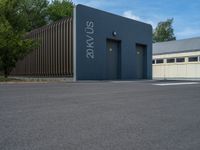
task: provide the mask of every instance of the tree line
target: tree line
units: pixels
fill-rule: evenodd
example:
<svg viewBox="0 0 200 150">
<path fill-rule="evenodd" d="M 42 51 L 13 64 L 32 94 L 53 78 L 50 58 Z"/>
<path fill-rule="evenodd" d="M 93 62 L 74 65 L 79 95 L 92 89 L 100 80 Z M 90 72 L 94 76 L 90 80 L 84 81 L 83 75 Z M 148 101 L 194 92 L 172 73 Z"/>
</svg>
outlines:
<svg viewBox="0 0 200 150">
<path fill-rule="evenodd" d="M 17 61 L 21 60 L 27 55 L 35 48 L 38 46 L 38 42 L 31 39 L 26 38 L 27 32 L 40 27 L 51 23 L 61 19 L 64 17 L 68 17 L 72 16 L 74 4 L 71 0 L 53 0 L 50 2 L 47 0 L 0 0 L 0 72 L 1 70 L 6 78 L 15 66 Z M 160 22 L 156 28 L 153 33 L 153 42 L 158 42 L 165 41 L 174 40 L 176 39 L 174 35 L 172 25 L 174 19 L 168 19 L 168 21 Z"/>
</svg>

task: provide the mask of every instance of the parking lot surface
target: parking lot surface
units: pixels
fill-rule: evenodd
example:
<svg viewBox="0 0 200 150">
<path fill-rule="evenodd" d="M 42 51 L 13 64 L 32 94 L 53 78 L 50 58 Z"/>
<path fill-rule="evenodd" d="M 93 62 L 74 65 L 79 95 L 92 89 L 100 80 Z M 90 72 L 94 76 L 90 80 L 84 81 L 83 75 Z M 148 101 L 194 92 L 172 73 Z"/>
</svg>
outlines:
<svg viewBox="0 0 200 150">
<path fill-rule="evenodd" d="M 104 82 L 88 82 L 66 83 L 30 83 L 0 84 L 0 150 L 200 150 L 200 84 L 197 82 L 191 82 L 173 81 L 106 81 Z"/>
</svg>

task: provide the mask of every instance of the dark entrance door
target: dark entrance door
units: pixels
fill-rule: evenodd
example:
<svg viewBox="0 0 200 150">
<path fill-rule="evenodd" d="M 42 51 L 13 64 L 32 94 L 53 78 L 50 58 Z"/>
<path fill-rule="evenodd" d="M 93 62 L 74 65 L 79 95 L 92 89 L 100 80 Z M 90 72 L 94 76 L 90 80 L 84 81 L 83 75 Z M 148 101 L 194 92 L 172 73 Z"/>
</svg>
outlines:
<svg viewBox="0 0 200 150">
<path fill-rule="evenodd" d="M 107 79 L 109 80 L 113 80 L 120 79 L 120 66 L 121 62 L 120 57 L 121 59 L 120 48 L 121 46 L 119 41 L 111 40 L 107 40 L 107 51 L 106 49 L 107 57 Z"/>
<path fill-rule="evenodd" d="M 144 79 L 145 77 L 145 54 L 146 46 L 140 45 L 136 45 L 136 78 L 139 79 Z"/>
</svg>

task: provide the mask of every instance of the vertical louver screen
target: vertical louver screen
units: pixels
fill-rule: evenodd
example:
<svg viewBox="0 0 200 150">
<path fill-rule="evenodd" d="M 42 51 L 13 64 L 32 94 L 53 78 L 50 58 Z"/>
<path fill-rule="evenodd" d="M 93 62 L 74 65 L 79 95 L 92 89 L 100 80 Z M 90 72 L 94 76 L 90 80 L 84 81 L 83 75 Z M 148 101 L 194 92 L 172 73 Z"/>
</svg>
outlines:
<svg viewBox="0 0 200 150">
<path fill-rule="evenodd" d="M 11 74 L 13 75 L 22 76 L 36 76 L 41 77 L 39 76 L 54 77 L 59 77 L 61 76 L 72 77 L 73 75 L 73 29 L 72 18 L 67 18 L 62 20 L 41 28 L 34 30 L 29 33 L 28 32 L 27 38 L 31 38 L 37 40 L 39 44 L 40 45 L 27 56 L 22 60 L 18 61 L 16 65 L 16 68 L 14 68 Z"/>
</svg>

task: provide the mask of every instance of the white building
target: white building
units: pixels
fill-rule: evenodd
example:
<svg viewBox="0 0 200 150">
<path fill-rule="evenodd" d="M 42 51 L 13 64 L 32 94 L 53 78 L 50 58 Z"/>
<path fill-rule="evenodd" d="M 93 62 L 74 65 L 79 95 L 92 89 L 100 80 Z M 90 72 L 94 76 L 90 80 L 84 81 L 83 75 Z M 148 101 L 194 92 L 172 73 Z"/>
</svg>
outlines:
<svg viewBox="0 0 200 150">
<path fill-rule="evenodd" d="M 153 78 L 156 79 L 200 79 L 200 37 L 196 38 L 194 38 L 182 40 L 163 42 L 153 44 Z"/>
</svg>

